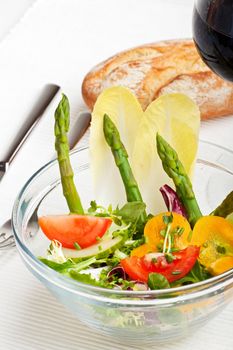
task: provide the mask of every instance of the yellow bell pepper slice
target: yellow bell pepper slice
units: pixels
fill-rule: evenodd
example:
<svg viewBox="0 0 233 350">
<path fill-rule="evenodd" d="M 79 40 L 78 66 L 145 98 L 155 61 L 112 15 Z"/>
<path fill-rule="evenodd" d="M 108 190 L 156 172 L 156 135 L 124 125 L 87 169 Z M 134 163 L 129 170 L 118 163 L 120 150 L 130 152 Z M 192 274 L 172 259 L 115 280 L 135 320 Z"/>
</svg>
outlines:
<svg viewBox="0 0 233 350">
<path fill-rule="evenodd" d="M 161 213 L 155 216 L 146 223 L 144 230 L 144 234 L 146 243 L 139 247 L 134 249 L 131 253 L 131 256 L 136 256 L 141 257 L 148 253 L 153 252 L 158 252 L 158 246 L 162 244 L 164 239 L 162 235 L 161 236 L 161 231 L 166 230 L 166 225 L 163 219 L 164 216 L 169 216 L 172 214 L 169 212 L 164 212 L 166 213 Z M 174 243 L 175 247 L 179 249 L 183 249 L 189 245 L 186 241 L 182 239 L 182 236 L 188 237 L 191 231 L 191 227 L 186 218 L 179 214 L 172 212 L 173 218 L 170 231 L 171 232 L 180 228 L 184 229 L 182 235 L 174 235 Z"/>
<path fill-rule="evenodd" d="M 196 245 L 201 247 L 199 258 L 199 262 L 208 268 L 213 263 L 217 260 L 224 257 L 229 256 L 233 256 L 233 224 L 225 219 L 221 217 L 213 216 L 205 216 L 198 220 L 194 227 L 191 239 L 188 243 L 192 245 Z M 188 241 L 188 239 L 184 234 L 181 238 Z"/>
<path fill-rule="evenodd" d="M 221 258 L 220 258 L 213 262 L 209 267 L 209 272 L 213 275 L 215 276 L 223 273 L 231 269 L 233 269 L 233 256 L 226 256 Z"/>
</svg>

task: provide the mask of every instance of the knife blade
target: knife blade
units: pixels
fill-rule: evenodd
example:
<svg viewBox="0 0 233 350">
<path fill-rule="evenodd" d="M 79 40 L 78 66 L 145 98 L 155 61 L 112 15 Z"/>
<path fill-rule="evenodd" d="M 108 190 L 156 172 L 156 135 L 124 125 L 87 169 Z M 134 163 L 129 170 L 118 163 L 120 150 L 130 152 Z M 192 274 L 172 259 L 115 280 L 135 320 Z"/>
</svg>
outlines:
<svg viewBox="0 0 233 350">
<path fill-rule="evenodd" d="M 8 154 L 5 160 L 1 161 L 0 162 L 0 181 L 8 169 L 11 163 L 17 154 L 20 150 L 27 139 L 33 130 L 36 126 L 39 120 L 43 115 L 45 111 L 53 100 L 60 90 L 59 86 L 54 84 L 50 84 L 46 86 L 46 96 L 43 96 L 43 100 L 39 102 L 39 104 L 35 110 L 35 114 L 31 116 L 30 121 L 26 128 L 21 134 L 13 148 L 9 150 Z"/>
<path fill-rule="evenodd" d="M 76 147 L 78 143 L 84 135 L 86 131 L 90 125 L 91 119 L 91 113 L 87 111 L 84 111 L 80 112 L 76 121 L 74 124 L 70 133 L 69 142 L 70 148 L 71 150 Z"/>
</svg>

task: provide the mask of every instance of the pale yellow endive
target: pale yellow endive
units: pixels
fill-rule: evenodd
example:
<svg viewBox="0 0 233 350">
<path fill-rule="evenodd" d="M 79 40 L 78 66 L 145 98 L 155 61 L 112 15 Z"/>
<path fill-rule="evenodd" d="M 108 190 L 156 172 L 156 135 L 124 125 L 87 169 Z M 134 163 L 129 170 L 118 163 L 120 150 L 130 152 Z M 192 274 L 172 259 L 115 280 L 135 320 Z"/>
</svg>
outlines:
<svg viewBox="0 0 233 350">
<path fill-rule="evenodd" d="M 105 206 L 111 204 L 114 206 L 124 204 L 126 200 L 123 184 L 113 158 L 111 151 L 104 138 L 103 129 L 103 116 L 106 112 L 116 125 L 120 133 L 122 141 L 126 148 L 129 156 L 129 160 L 135 177 L 137 181 L 143 198 L 147 206 L 147 211 L 154 214 L 165 210 L 165 208 L 159 189 L 165 183 L 171 183 L 163 169 L 156 150 L 156 133 L 159 132 L 176 150 L 187 172 L 191 174 L 194 166 L 197 152 L 200 121 L 200 114 L 197 105 L 188 97 L 180 93 L 163 95 L 151 103 L 144 113 L 136 98 L 130 90 L 119 86 L 106 89 L 97 99 L 92 115 L 90 142 L 90 152 L 91 168 L 94 185 L 94 190 L 97 202 Z"/>
</svg>

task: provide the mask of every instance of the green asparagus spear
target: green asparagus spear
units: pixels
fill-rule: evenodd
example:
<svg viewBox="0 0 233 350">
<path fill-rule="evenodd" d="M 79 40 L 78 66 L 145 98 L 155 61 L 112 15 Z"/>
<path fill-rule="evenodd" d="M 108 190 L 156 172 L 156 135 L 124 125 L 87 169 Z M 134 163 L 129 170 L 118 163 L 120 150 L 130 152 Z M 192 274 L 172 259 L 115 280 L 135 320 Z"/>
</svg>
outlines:
<svg viewBox="0 0 233 350">
<path fill-rule="evenodd" d="M 62 99 L 59 104 L 55 112 L 55 125 L 54 129 L 55 137 L 55 148 L 57 152 L 57 156 L 59 164 L 63 193 L 66 199 L 69 209 L 71 213 L 82 214 L 84 213 L 80 198 L 77 192 L 73 179 L 74 174 L 71 165 L 69 155 L 69 145 L 67 135 L 69 128 L 69 115 L 70 113 L 69 102 L 66 96 L 63 93 Z"/>
<path fill-rule="evenodd" d="M 121 141 L 119 133 L 115 125 L 106 113 L 104 116 L 103 126 L 104 134 L 106 141 L 111 148 L 112 153 L 114 157 L 116 165 L 119 169 L 124 185 L 126 193 L 127 201 L 130 202 L 136 201 L 143 202 L 141 194 L 139 190 L 138 186 L 131 169 L 128 159 L 128 155 L 126 149 Z M 147 220 L 146 219 L 146 212 L 143 213 L 143 221 Z"/>
<path fill-rule="evenodd" d="M 177 194 L 180 200 L 183 204 L 186 210 L 188 217 L 188 219 L 192 227 L 194 226 L 196 222 L 202 215 L 195 197 L 190 180 L 181 162 L 180 161 L 176 152 L 158 133 L 156 137 L 157 145 L 157 151 L 160 158 L 162 162 L 163 167 L 168 176 L 172 179 L 175 185 Z"/>
<path fill-rule="evenodd" d="M 230 192 L 220 205 L 209 215 L 213 215 L 223 217 L 225 218 L 226 217 L 233 212 L 233 191 L 231 192 Z"/>
</svg>

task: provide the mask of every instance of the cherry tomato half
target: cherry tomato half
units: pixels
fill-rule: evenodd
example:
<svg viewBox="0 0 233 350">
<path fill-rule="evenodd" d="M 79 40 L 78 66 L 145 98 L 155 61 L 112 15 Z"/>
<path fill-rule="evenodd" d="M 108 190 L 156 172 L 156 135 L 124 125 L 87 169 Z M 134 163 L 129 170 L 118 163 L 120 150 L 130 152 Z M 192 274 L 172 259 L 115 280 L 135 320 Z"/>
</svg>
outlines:
<svg viewBox="0 0 233 350">
<path fill-rule="evenodd" d="M 132 280 L 136 280 L 147 283 L 148 281 L 149 274 L 154 272 L 162 274 L 170 283 L 182 278 L 192 269 L 199 255 L 200 248 L 196 246 L 188 246 L 188 247 L 178 252 L 173 253 L 174 260 L 169 263 L 164 255 L 158 256 L 155 261 L 154 259 L 149 259 L 146 255 L 143 257 L 132 256 L 121 260 L 121 265 L 124 269 L 126 273 Z"/>
<path fill-rule="evenodd" d="M 71 215 L 45 216 L 39 218 L 39 224 L 42 230 L 47 237 L 51 240 L 56 240 L 60 242 L 64 248 L 71 248 L 75 249 L 74 244 L 77 243 L 81 248 L 85 248 L 97 243 L 97 239 L 102 237 L 111 225 L 112 221 L 110 218 L 106 218 L 73 214 Z"/>
</svg>

